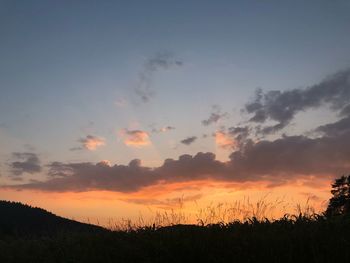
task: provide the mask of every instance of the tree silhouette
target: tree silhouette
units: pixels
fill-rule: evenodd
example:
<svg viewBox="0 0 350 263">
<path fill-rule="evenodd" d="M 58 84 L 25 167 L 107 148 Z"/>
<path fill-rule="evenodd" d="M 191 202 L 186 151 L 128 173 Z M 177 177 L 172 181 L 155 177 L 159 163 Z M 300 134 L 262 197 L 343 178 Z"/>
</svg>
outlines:
<svg viewBox="0 0 350 263">
<path fill-rule="evenodd" d="M 333 196 L 330 200 L 329 203 L 328 207 L 326 211 L 326 215 L 330 216 L 339 215 L 350 214 L 350 175 L 346 176 L 343 176 L 335 180 L 336 181 L 332 184 L 332 188 L 331 192 Z"/>
</svg>

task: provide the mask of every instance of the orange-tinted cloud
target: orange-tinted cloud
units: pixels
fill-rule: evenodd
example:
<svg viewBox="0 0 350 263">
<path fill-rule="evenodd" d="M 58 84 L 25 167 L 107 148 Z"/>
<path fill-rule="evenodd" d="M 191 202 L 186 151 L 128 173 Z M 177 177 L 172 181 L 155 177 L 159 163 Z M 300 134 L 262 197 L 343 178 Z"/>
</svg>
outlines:
<svg viewBox="0 0 350 263">
<path fill-rule="evenodd" d="M 109 167 L 111 167 L 111 162 L 108 160 L 103 160 L 101 161 L 97 164 L 103 165 Z"/>
<path fill-rule="evenodd" d="M 223 131 L 219 131 L 215 132 L 215 141 L 218 146 L 225 149 L 229 149 L 234 147 L 236 146 L 236 142 L 235 141 L 231 136 Z"/>
<path fill-rule="evenodd" d="M 147 146 L 151 144 L 151 142 L 149 138 L 149 134 L 147 132 L 140 130 L 131 130 L 125 129 L 121 131 L 121 135 L 122 135 L 124 139 L 124 143 L 128 146 L 135 147 L 140 147 Z"/>
<path fill-rule="evenodd" d="M 92 151 L 96 150 L 98 147 L 106 145 L 105 144 L 105 139 L 103 138 L 92 135 L 88 135 L 84 138 L 82 138 L 77 141 L 80 142 L 82 146 L 78 147 L 71 148 L 72 151 L 86 149 Z"/>
</svg>

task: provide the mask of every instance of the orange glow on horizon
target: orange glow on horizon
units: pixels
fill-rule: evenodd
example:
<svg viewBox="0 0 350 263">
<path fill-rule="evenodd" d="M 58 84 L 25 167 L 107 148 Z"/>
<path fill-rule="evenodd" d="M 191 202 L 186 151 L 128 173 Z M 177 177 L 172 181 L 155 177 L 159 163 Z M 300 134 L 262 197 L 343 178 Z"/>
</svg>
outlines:
<svg viewBox="0 0 350 263">
<path fill-rule="evenodd" d="M 70 192 L 56 193 L 52 192 L 3 190 L 0 197 L 2 199 L 17 201 L 40 207 L 62 216 L 86 222 L 97 223 L 108 226 L 110 219 L 117 220 L 125 217 L 135 221 L 141 217 L 151 221 L 157 212 L 173 211 L 187 215 L 190 223 L 195 223 L 198 216 L 199 211 L 204 211 L 209 207 L 216 207 L 221 204 L 228 208 L 240 206 L 240 209 L 255 210 L 257 202 L 263 202 L 266 206 L 266 216 L 277 218 L 286 213 L 297 213 L 296 209 L 298 204 L 302 207 L 309 205 L 314 208 L 316 212 L 323 211 L 330 196 L 330 181 L 314 179 L 313 185 L 305 178 L 289 183 L 271 188 L 271 182 L 266 181 L 239 183 L 218 182 L 210 180 L 194 181 L 166 184 L 159 184 L 143 188 L 135 192 L 123 193 L 108 191 Z"/>
</svg>

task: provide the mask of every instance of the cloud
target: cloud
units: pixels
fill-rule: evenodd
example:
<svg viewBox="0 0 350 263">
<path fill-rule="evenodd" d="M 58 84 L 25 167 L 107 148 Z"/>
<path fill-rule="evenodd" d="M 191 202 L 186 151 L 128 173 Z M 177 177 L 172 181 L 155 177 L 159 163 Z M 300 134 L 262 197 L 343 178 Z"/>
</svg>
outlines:
<svg viewBox="0 0 350 263">
<path fill-rule="evenodd" d="M 70 164 L 59 162 L 53 162 L 47 165 L 48 169 L 49 167 L 48 176 L 51 177 L 65 177 L 74 175 L 75 169 L 77 166 L 78 168 L 77 164 Z M 111 167 L 111 164 L 109 160 L 102 160 L 96 164 L 96 166 L 101 167 Z M 80 163 L 79 165 L 83 166 L 88 164 L 90 163 Z"/>
<path fill-rule="evenodd" d="M 349 113 L 349 117 L 343 118 L 339 120 L 336 122 L 320 126 L 317 129 L 316 127 L 316 131 L 328 136 L 340 136 L 345 133 L 349 133 L 350 131 L 350 115 Z"/>
<path fill-rule="evenodd" d="M 57 191 L 61 192 L 70 191 L 107 190 L 121 192 L 134 192 L 151 185 L 208 180 L 240 183 L 244 182 L 265 181 L 275 185 L 280 185 L 301 178 L 316 178 L 328 180 L 330 175 L 337 176 L 347 173 L 350 169 L 350 132 L 342 135 L 333 137 L 327 136 L 319 138 L 309 138 L 305 136 L 286 136 L 273 141 L 262 140 L 256 143 L 251 142 L 242 148 L 231 153 L 229 162 L 216 161 L 214 153 L 204 153 L 200 152 L 193 156 L 189 155 L 182 155 L 176 160 L 167 158 L 161 166 L 155 168 L 143 167 L 139 159 L 133 160 L 127 165 L 116 165 L 110 166 L 103 163 L 70 163 L 60 164 L 61 170 L 55 164 L 55 173 L 61 172 L 60 176 L 52 178 L 46 181 L 12 186 L 17 189 L 36 189 L 46 191 Z"/>
<path fill-rule="evenodd" d="M 55 166 L 55 171 L 57 174 L 59 165 L 62 167 L 60 176 L 52 177 L 48 180 L 44 182 L 36 182 L 14 186 L 17 189 L 36 189 L 46 191 L 56 191 L 60 192 L 71 191 L 106 190 L 122 192 L 131 192 L 136 191 L 144 187 L 163 182 L 178 182 L 185 181 L 197 178 L 209 178 L 212 172 L 218 173 L 218 167 L 223 165 L 215 159 L 215 155 L 211 153 L 199 153 L 195 156 L 185 155 L 180 156 L 178 160 L 167 159 L 162 166 L 155 168 L 151 168 L 142 166 L 140 160 L 134 159 L 127 165 L 119 165 L 109 166 L 99 163 L 95 164 L 89 163 L 61 163 Z"/>
<path fill-rule="evenodd" d="M 229 127 L 227 133 L 232 137 L 233 137 L 236 144 L 235 146 L 238 148 L 241 148 L 248 143 L 250 143 L 251 139 L 250 138 L 251 129 L 247 126 L 242 126 L 244 127 L 238 126 Z"/>
<path fill-rule="evenodd" d="M 47 166 L 49 169 L 48 175 L 51 177 L 62 177 L 70 175 L 73 175 L 73 171 L 71 167 L 68 165 L 64 163 L 60 162 L 53 162 L 47 165 Z"/>
<path fill-rule="evenodd" d="M 196 136 L 192 136 L 187 138 L 186 138 L 182 140 L 181 141 L 182 144 L 189 145 L 196 141 L 197 137 Z"/>
<path fill-rule="evenodd" d="M 155 94 L 155 92 L 151 87 L 154 77 L 155 73 L 160 70 L 166 70 L 175 67 L 179 67 L 183 65 L 182 61 L 174 59 L 173 55 L 168 52 L 162 52 L 156 54 L 152 57 L 147 60 L 144 65 L 142 70 L 139 74 L 138 84 L 136 88 L 135 87 L 135 92 L 140 99 L 144 102 L 148 102 Z"/>
<path fill-rule="evenodd" d="M 249 135 L 249 133 L 250 131 L 248 126 L 240 127 L 241 126 L 237 126 L 235 127 L 231 127 L 228 129 L 230 134 L 234 136 L 238 141 L 245 140 Z"/>
<path fill-rule="evenodd" d="M 133 130 L 123 129 L 121 132 L 122 137 L 124 138 L 124 142 L 127 146 L 136 147 L 140 147 L 147 146 L 151 144 L 148 133 L 144 131 L 140 130 Z"/>
<path fill-rule="evenodd" d="M 253 115 L 250 119 L 251 122 L 260 123 L 265 123 L 268 121 L 273 121 L 277 122 L 276 124 L 264 127 L 260 129 L 260 133 L 265 134 L 275 133 L 287 126 L 298 112 L 327 105 L 334 111 L 344 114 L 348 111 L 350 111 L 350 69 L 336 73 L 318 84 L 302 89 L 295 89 L 284 91 L 276 90 L 264 92 L 259 88 L 256 92 L 254 100 L 246 104 L 245 109 L 246 112 Z"/>
<path fill-rule="evenodd" d="M 111 167 L 111 162 L 108 160 L 101 160 L 99 163 L 99 165 L 103 165 L 106 166 Z"/>
<path fill-rule="evenodd" d="M 212 111 L 208 119 L 202 121 L 202 124 L 205 126 L 212 125 L 210 124 L 216 123 L 220 120 L 228 116 L 228 113 L 224 112 L 223 114 L 220 107 L 221 106 L 215 105 L 212 106 Z"/>
<path fill-rule="evenodd" d="M 218 131 L 214 133 L 216 145 L 224 149 L 230 149 L 236 146 L 236 143 L 234 139 L 228 134 L 224 131 Z"/>
<path fill-rule="evenodd" d="M 163 209 L 182 208 L 185 203 L 194 202 L 202 198 L 203 194 L 192 194 L 194 195 L 190 195 L 186 196 L 184 195 L 180 197 L 171 198 L 167 198 L 163 200 L 151 198 L 126 198 L 121 200 L 130 203 L 132 203 L 144 205 L 150 205 L 155 206 L 159 208 Z"/>
<path fill-rule="evenodd" d="M 21 175 L 25 173 L 33 174 L 41 172 L 42 169 L 40 163 L 39 157 L 34 153 L 26 152 L 22 153 L 18 152 L 16 152 L 12 154 L 13 158 L 17 160 L 10 163 L 10 167 L 12 168 L 12 174 L 17 176 Z"/>
<path fill-rule="evenodd" d="M 173 130 L 177 129 L 176 128 L 172 126 L 165 126 L 158 129 L 154 128 L 152 130 L 153 133 L 162 133 L 167 132 Z"/>
<path fill-rule="evenodd" d="M 230 158 L 231 162 L 234 166 L 235 174 L 241 174 L 245 173 L 247 177 L 260 175 L 263 176 L 282 176 L 286 179 L 291 179 L 299 175 L 311 175 L 320 176 L 329 174 L 336 175 L 348 172 L 350 168 L 350 161 L 348 157 L 350 156 L 350 133 L 346 133 L 341 136 L 331 137 L 309 138 L 305 136 L 285 136 L 279 139 L 272 141 L 263 140 L 256 143 L 251 142 L 247 144 L 241 150 L 231 153 Z"/>
<path fill-rule="evenodd" d="M 70 149 L 72 151 L 86 149 L 92 151 L 96 150 L 98 147 L 106 145 L 105 144 L 105 139 L 103 138 L 91 135 L 87 135 L 85 138 L 81 138 L 77 141 L 83 145 L 79 147 L 75 147 Z"/>
</svg>

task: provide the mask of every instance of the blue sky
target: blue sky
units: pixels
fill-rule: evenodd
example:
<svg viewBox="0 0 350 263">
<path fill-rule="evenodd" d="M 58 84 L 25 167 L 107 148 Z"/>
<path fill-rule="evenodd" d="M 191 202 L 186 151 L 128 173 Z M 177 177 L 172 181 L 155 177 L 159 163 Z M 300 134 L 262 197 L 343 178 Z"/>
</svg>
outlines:
<svg viewBox="0 0 350 263">
<path fill-rule="evenodd" d="M 0 134 L 2 166 L 2 173 L 7 173 L 6 163 L 14 152 L 33 151 L 40 155 L 42 162 L 59 161 L 66 162 L 111 160 L 112 163 L 127 164 L 131 159 L 140 158 L 149 166 L 157 166 L 166 158 L 175 158 L 184 153 L 194 154 L 200 151 L 216 152 L 221 159 L 227 158 L 231 151 L 217 149 L 213 137 L 202 138 L 203 134 L 210 135 L 223 125 L 232 126 L 247 118 L 241 115 L 240 110 L 254 95 L 256 88 L 267 90 L 285 90 L 305 87 L 316 84 L 329 75 L 350 66 L 350 6 L 348 1 L 78 1 L 0 1 Z M 156 93 L 148 102 L 142 102 L 135 92 L 146 63 L 160 54 L 167 54 L 172 61 L 181 61 L 181 66 L 172 65 L 167 68 L 158 68 L 150 74 L 149 88 Z M 124 129 L 148 131 L 152 143 L 149 147 L 133 148 L 124 144 L 120 132 Z M 88 135 L 98 136 L 105 139 L 106 145 L 94 151 L 73 151 L 69 149 L 80 146 L 79 140 Z M 200 123 L 210 115 L 213 105 L 219 105 L 229 115 L 216 124 L 205 127 Z M 301 117 L 300 126 L 289 128 L 302 131 L 310 120 L 322 123 L 326 119 L 333 119 L 334 115 L 325 110 L 314 115 Z M 176 129 L 163 134 L 150 132 L 154 128 L 159 128 L 173 125 Z M 197 140 L 192 145 L 184 145 L 180 141 L 191 136 L 198 136 Z M 121 100 L 124 105 L 116 106 Z"/>
</svg>

